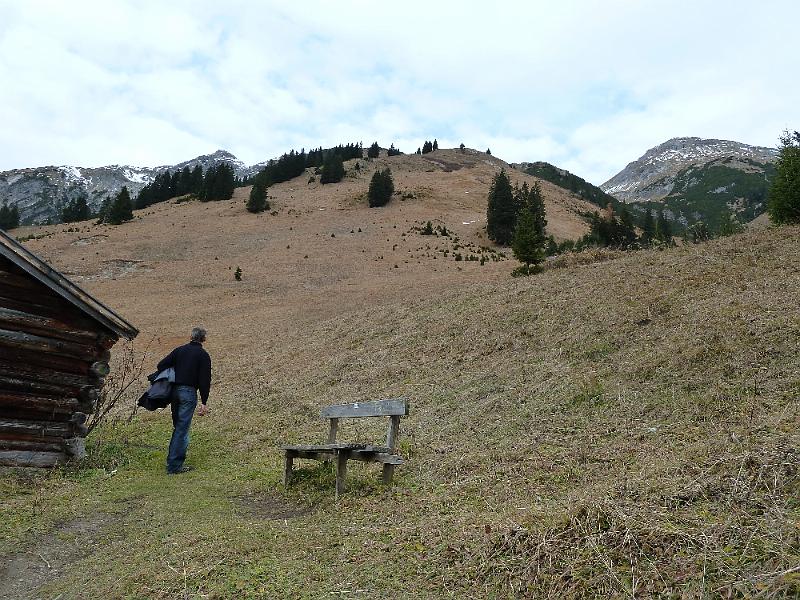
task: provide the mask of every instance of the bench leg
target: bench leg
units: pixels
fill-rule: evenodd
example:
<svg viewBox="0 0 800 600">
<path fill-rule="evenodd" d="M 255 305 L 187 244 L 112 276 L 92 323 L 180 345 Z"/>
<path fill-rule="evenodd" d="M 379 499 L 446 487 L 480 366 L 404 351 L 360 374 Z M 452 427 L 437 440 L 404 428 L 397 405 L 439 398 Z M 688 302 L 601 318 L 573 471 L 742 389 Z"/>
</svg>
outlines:
<svg viewBox="0 0 800 600">
<path fill-rule="evenodd" d="M 284 481 L 284 486 L 287 488 L 291 481 L 293 464 L 293 455 L 287 452 L 285 456 Z"/>
<path fill-rule="evenodd" d="M 348 454 L 345 452 L 339 452 L 337 456 L 336 488 L 336 498 L 338 499 L 339 495 L 344 493 L 345 489 L 345 482 L 347 470 L 347 466 Z"/>
<path fill-rule="evenodd" d="M 391 464 L 383 464 L 383 476 L 382 480 L 384 485 L 391 485 L 392 482 L 395 465 Z"/>
</svg>

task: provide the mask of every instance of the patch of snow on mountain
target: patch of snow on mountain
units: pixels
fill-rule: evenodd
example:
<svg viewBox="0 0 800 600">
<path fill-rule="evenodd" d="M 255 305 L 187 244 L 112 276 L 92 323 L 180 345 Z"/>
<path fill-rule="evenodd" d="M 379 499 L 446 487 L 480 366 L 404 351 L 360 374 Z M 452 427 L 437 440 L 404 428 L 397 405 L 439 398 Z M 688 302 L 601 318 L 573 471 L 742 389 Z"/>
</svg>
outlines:
<svg viewBox="0 0 800 600">
<path fill-rule="evenodd" d="M 145 173 L 141 172 L 137 172 L 128 167 L 123 170 L 123 176 L 132 182 L 137 183 L 141 183 L 145 184 L 151 181 L 152 177 Z"/>
<path fill-rule="evenodd" d="M 59 168 L 68 180 L 74 183 L 83 183 L 84 179 L 79 168 L 72 166 L 61 166 Z"/>
</svg>

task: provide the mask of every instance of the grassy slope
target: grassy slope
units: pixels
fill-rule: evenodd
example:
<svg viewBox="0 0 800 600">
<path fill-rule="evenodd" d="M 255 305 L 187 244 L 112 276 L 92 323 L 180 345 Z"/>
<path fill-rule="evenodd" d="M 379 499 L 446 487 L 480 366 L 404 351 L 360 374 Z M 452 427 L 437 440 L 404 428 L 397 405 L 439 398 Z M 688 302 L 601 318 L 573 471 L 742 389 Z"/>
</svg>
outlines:
<svg viewBox="0 0 800 600">
<path fill-rule="evenodd" d="M 102 515 L 103 527 L 76 568 L 46 588 L 53 596 L 72 590 L 75 597 L 174 598 L 186 591 L 190 597 L 365 597 L 373 598 L 646 595 L 668 590 L 687 593 L 799 593 L 798 465 L 800 369 L 798 363 L 799 230 L 786 228 L 731 237 L 700 246 L 634 254 L 606 263 L 549 271 L 535 278 L 477 285 L 375 310 L 355 310 L 276 339 L 267 335 L 248 340 L 247 355 L 224 356 L 230 376 L 216 386 L 213 416 L 196 422 L 190 457 L 199 470 L 177 479 L 160 474 L 168 425 L 166 415 L 146 415 L 100 432 L 102 444 L 93 457 L 94 470 L 8 475 L 0 480 L 0 553 L 31 545 L 55 524 L 83 515 Z M 399 469 L 395 488 L 383 491 L 374 465 L 353 466 L 350 492 L 336 504 L 332 497 L 333 474 L 324 468 L 309 469 L 289 491 L 282 490 L 279 443 L 323 439 L 316 409 L 331 402 L 405 395 L 413 407 L 400 440 L 409 464 Z M 347 425 L 342 436 L 360 440 L 382 434 L 359 423 Z M 312 512 L 296 518 L 265 518 L 308 509 Z"/>
</svg>

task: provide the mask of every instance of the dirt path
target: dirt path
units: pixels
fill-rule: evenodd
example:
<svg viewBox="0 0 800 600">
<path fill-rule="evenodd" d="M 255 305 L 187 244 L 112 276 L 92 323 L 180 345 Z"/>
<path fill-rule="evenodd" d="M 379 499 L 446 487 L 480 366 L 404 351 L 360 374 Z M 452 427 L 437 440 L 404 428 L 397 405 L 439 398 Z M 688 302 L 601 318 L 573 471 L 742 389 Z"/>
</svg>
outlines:
<svg viewBox="0 0 800 600">
<path fill-rule="evenodd" d="M 105 514 L 98 513 L 63 524 L 36 540 L 30 547 L 25 550 L 0 558 L 0 595 L 6 600 L 27 600 L 51 598 L 38 592 L 41 588 L 62 576 L 74 563 L 91 554 L 97 544 L 96 539 L 98 534 L 108 523 L 111 517 Z M 76 590 L 75 595 L 62 594 L 55 597 L 61 600 L 77 597 L 80 592 Z"/>
</svg>

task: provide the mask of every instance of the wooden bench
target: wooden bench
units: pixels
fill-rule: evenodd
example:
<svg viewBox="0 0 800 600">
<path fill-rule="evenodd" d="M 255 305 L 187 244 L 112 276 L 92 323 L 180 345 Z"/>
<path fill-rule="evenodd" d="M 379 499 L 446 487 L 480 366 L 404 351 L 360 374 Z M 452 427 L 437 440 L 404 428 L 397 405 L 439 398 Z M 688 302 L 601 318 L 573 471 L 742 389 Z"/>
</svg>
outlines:
<svg viewBox="0 0 800 600">
<path fill-rule="evenodd" d="M 295 445 L 282 447 L 285 453 L 284 485 L 288 486 L 291 481 L 294 458 L 301 458 L 325 461 L 336 460 L 336 497 L 344 492 L 348 460 L 357 460 L 365 462 L 377 462 L 383 464 L 383 483 L 387 485 L 391 484 L 395 466 L 403 463 L 403 458 L 396 453 L 397 441 L 399 433 L 400 417 L 408 414 L 408 405 L 404 398 L 329 406 L 321 410 L 321 416 L 330 420 L 328 443 L 320 445 Z M 376 446 L 364 444 L 336 443 L 339 422 L 340 418 L 362 418 L 365 417 L 390 417 L 386 446 Z"/>
</svg>

